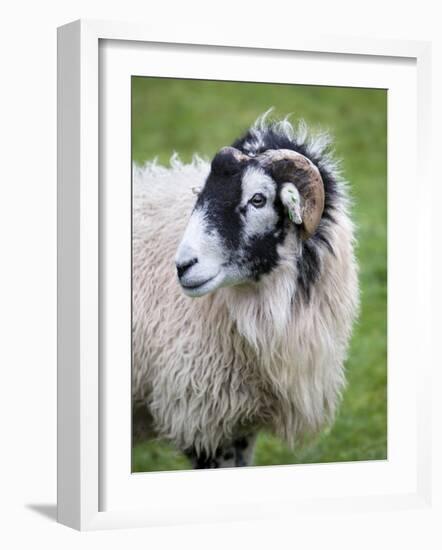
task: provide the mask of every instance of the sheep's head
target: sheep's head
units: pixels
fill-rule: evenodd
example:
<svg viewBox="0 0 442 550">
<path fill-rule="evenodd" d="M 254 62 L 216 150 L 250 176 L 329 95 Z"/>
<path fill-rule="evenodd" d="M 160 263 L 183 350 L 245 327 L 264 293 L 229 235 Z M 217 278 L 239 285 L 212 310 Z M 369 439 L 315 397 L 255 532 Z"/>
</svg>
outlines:
<svg viewBox="0 0 442 550">
<path fill-rule="evenodd" d="M 324 188 L 320 172 L 311 161 L 299 153 L 288 149 L 268 150 L 255 157 L 251 157 L 232 147 L 224 147 L 213 159 L 210 173 L 200 193 L 176 255 L 176 266 L 180 283 L 185 293 L 190 296 L 201 296 L 222 287 L 259 281 L 261 277 L 275 269 L 280 261 L 278 249 L 290 233 L 294 233 L 298 239 L 308 239 L 315 231 L 320 221 L 324 206 Z"/>
</svg>

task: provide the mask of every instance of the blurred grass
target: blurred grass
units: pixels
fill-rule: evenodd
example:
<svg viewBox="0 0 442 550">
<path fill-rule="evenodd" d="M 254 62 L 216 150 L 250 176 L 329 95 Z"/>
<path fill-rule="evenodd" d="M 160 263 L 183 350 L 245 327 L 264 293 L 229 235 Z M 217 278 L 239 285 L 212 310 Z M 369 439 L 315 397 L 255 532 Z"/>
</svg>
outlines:
<svg viewBox="0 0 442 550">
<path fill-rule="evenodd" d="M 349 180 L 354 201 L 354 217 L 358 231 L 358 258 L 360 266 L 361 300 L 361 315 L 354 331 L 348 360 L 346 364 L 348 384 L 336 421 L 330 429 L 302 448 L 291 450 L 275 437 L 264 433 L 259 436 L 254 464 L 265 465 L 385 459 L 387 455 L 387 216 L 386 183 L 387 161 L 387 94 L 385 90 L 184 80 L 132 77 L 132 140 L 133 160 L 139 163 L 157 157 L 160 163 L 167 164 L 172 153 L 176 150 L 184 161 L 189 161 L 195 151 L 210 158 L 219 148 L 230 143 L 244 132 L 258 116 L 273 105 L 277 116 L 293 113 L 292 120 L 303 117 L 311 126 L 330 130 L 334 136 L 336 155 L 341 158 L 345 177 Z M 189 461 L 164 442 L 152 441 L 133 448 L 133 471 L 151 471 L 189 468 Z"/>
</svg>

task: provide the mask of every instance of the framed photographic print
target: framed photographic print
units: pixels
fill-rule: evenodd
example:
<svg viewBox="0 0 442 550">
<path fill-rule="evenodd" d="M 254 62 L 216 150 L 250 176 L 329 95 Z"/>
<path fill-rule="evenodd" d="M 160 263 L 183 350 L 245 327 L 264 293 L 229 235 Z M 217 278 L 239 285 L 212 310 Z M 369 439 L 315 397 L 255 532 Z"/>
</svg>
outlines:
<svg viewBox="0 0 442 550">
<path fill-rule="evenodd" d="M 429 250 L 419 245 L 419 235 L 426 231 L 431 190 L 427 169 L 429 48 L 428 43 L 298 38 L 268 45 L 253 39 L 224 43 L 222 38 L 167 36 L 136 25 L 82 21 L 59 28 L 58 91 L 59 200 L 58 520 L 79 530 L 287 516 L 323 510 L 367 510 L 425 506 L 430 497 L 428 371 L 431 365 L 429 338 Z"/>
</svg>

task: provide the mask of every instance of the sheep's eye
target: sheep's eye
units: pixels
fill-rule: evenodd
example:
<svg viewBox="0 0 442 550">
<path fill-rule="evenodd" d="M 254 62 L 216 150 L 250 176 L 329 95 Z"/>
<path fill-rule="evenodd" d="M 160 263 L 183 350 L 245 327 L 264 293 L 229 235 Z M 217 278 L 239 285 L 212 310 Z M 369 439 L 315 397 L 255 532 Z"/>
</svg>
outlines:
<svg viewBox="0 0 442 550">
<path fill-rule="evenodd" d="M 262 208 L 266 203 L 266 197 L 260 193 L 255 193 L 249 202 L 256 208 Z"/>
</svg>

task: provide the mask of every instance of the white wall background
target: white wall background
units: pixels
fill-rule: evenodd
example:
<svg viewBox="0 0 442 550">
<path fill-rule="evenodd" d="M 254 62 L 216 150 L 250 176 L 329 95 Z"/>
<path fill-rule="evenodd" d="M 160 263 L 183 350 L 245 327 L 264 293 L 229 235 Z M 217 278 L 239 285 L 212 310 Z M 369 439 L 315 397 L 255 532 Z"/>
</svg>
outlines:
<svg viewBox="0 0 442 550">
<path fill-rule="evenodd" d="M 0 241 L 1 383 L 0 387 L 1 429 L 0 475 L 1 515 L 0 544 L 5 548 L 94 548 L 98 545 L 168 549 L 176 546 L 195 549 L 202 548 L 309 548 L 439 548 L 442 538 L 436 522 L 440 509 L 417 514 L 405 511 L 387 515 L 340 517 L 294 518 L 291 526 L 272 522 L 257 524 L 240 524 L 78 534 L 55 523 L 56 465 L 56 167 L 56 27 L 79 17 L 144 21 L 151 26 L 160 21 L 172 28 L 184 25 L 189 28 L 225 28 L 226 38 L 232 30 L 262 29 L 268 38 L 310 27 L 313 33 L 357 35 L 371 37 L 434 40 L 434 128 L 442 123 L 440 104 L 442 96 L 442 49 L 441 20 L 436 3 L 428 0 L 392 2 L 376 0 L 361 2 L 338 0 L 252 2 L 247 0 L 152 2 L 145 0 L 66 0 L 58 2 L 17 0 L 2 7 L 1 44 L 0 126 L 2 149 L 0 168 Z M 435 455 L 440 472 L 435 472 L 435 482 L 441 487 L 440 466 L 442 459 L 439 425 L 434 421 L 433 431 L 437 437 Z M 441 420 L 440 388 L 434 387 L 435 412 Z M 435 131 L 434 154 L 440 149 L 440 137 Z M 439 261 L 434 280 L 442 280 Z M 434 200 L 436 230 L 438 207 Z M 439 314 L 434 320 L 441 326 Z"/>
</svg>

